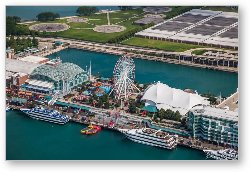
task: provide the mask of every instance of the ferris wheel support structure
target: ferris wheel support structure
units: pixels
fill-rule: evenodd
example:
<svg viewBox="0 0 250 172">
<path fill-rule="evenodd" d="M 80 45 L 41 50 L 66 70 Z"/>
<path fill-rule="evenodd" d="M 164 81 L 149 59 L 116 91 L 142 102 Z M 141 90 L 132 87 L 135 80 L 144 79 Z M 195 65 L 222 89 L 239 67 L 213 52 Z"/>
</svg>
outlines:
<svg viewBox="0 0 250 172">
<path fill-rule="evenodd" d="M 111 95 L 112 91 L 115 95 L 115 97 L 117 100 L 121 100 L 121 102 L 128 99 L 131 95 L 137 92 L 141 92 L 140 91 L 136 86 L 134 83 L 135 75 L 135 65 L 133 59 L 125 56 L 122 56 L 117 62 L 114 69 L 113 73 L 114 81 L 114 85 L 112 90 L 110 93 Z"/>
</svg>

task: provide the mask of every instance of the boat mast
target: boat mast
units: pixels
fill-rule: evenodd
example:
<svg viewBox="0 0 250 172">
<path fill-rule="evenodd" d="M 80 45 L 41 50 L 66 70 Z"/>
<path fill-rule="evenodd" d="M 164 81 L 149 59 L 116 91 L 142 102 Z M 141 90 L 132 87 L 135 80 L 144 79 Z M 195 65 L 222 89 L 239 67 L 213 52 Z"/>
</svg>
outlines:
<svg viewBox="0 0 250 172">
<path fill-rule="evenodd" d="M 92 71 L 91 66 L 91 62 L 90 60 L 89 73 L 88 71 L 89 75 L 89 79 L 91 82 L 91 69 Z"/>
</svg>

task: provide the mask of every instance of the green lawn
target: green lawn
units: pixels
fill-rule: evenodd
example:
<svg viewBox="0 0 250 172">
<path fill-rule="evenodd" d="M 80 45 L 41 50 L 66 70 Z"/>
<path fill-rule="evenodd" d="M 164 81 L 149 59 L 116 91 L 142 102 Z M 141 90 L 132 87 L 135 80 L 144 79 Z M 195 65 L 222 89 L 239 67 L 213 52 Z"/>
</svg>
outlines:
<svg viewBox="0 0 250 172">
<path fill-rule="evenodd" d="M 155 40 L 143 38 L 133 37 L 135 38 L 132 38 L 123 42 L 122 44 L 124 44 L 128 45 L 144 47 L 158 49 L 167 51 L 178 52 L 182 52 L 190 49 L 197 48 L 205 48 L 205 46 L 193 45 L 192 44 L 178 43 L 165 41 Z"/>
<path fill-rule="evenodd" d="M 201 49 L 202 50 L 196 50 L 192 51 L 192 54 L 198 55 L 202 55 L 209 50 L 205 50 Z"/>
<path fill-rule="evenodd" d="M 126 27 L 126 30 L 122 32 L 116 33 L 101 33 L 93 31 L 93 29 L 83 29 L 86 28 L 94 28 L 94 26 L 86 24 L 68 24 L 72 27 L 70 29 L 65 31 L 56 33 L 53 33 L 45 34 L 63 37 L 72 38 L 76 39 L 92 41 L 97 42 L 106 42 L 110 39 L 120 35 L 132 29 L 140 27 L 141 26 L 131 24 L 131 21 L 127 21 L 120 24 Z M 75 29 L 77 28 L 83 28 L 81 29 Z"/>
<path fill-rule="evenodd" d="M 93 31 L 93 28 L 97 25 L 103 25 L 107 24 L 107 15 L 105 14 L 94 14 L 90 16 L 82 16 L 89 19 L 88 23 L 69 23 L 68 24 L 67 19 L 61 19 L 53 21 L 51 22 L 60 23 L 67 23 L 70 27 L 71 28 L 65 31 L 54 33 L 41 33 L 41 36 L 58 36 L 62 37 L 69 38 L 84 40 L 98 42 L 107 42 L 111 39 L 116 37 L 136 28 L 142 28 L 142 27 L 138 25 L 134 25 L 133 22 L 134 21 L 138 19 L 138 17 L 136 18 L 131 19 L 131 16 L 132 17 L 139 14 L 140 16 L 139 18 L 143 17 L 142 10 L 139 9 L 135 10 L 119 11 L 114 13 L 110 13 L 111 24 L 113 24 L 122 21 L 124 21 L 118 24 L 124 26 L 125 26 L 126 30 L 122 32 L 118 33 L 100 33 Z M 130 19 L 125 21 L 124 22 L 125 19 Z M 39 23 L 38 21 L 34 24 Z"/>
</svg>

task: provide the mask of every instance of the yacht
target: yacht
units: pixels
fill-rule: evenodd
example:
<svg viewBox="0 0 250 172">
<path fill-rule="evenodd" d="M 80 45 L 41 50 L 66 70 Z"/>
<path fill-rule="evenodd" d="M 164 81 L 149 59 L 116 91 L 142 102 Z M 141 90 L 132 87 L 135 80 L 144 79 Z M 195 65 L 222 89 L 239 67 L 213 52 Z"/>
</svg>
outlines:
<svg viewBox="0 0 250 172">
<path fill-rule="evenodd" d="M 54 110 L 47 109 L 42 107 L 37 107 L 30 109 L 24 109 L 26 108 L 19 109 L 30 117 L 34 119 L 41 120 L 53 123 L 62 124 L 64 124 L 68 122 L 69 120 L 69 116 L 60 114 L 58 111 Z"/>
<path fill-rule="evenodd" d="M 8 105 L 6 108 L 6 112 L 10 111 L 11 109 Z"/>
<path fill-rule="evenodd" d="M 238 152 L 236 150 L 232 149 L 226 149 L 222 150 L 203 150 L 206 154 L 207 158 L 210 158 L 218 160 L 238 160 Z"/>
<path fill-rule="evenodd" d="M 167 133 L 160 130 L 156 130 L 149 128 L 143 128 L 139 129 L 117 129 L 122 133 L 129 139 L 135 142 L 152 146 L 154 146 L 168 149 L 172 149 L 176 147 L 177 145 L 178 140 L 178 136 L 176 135 L 171 135 Z"/>
</svg>

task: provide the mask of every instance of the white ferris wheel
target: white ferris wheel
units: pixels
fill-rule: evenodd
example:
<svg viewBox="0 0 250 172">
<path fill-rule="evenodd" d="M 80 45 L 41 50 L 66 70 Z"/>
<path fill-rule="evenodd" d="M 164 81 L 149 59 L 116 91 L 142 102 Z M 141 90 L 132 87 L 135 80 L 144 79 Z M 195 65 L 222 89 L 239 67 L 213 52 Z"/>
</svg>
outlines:
<svg viewBox="0 0 250 172">
<path fill-rule="evenodd" d="M 136 87 L 134 83 L 135 75 L 135 65 L 133 59 L 125 56 L 121 56 L 115 65 L 113 73 L 114 81 L 113 91 L 117 100 L 125 100 L 129 98 L 133 93 L 140 92 L 140 90 Z"/>
</svg>

